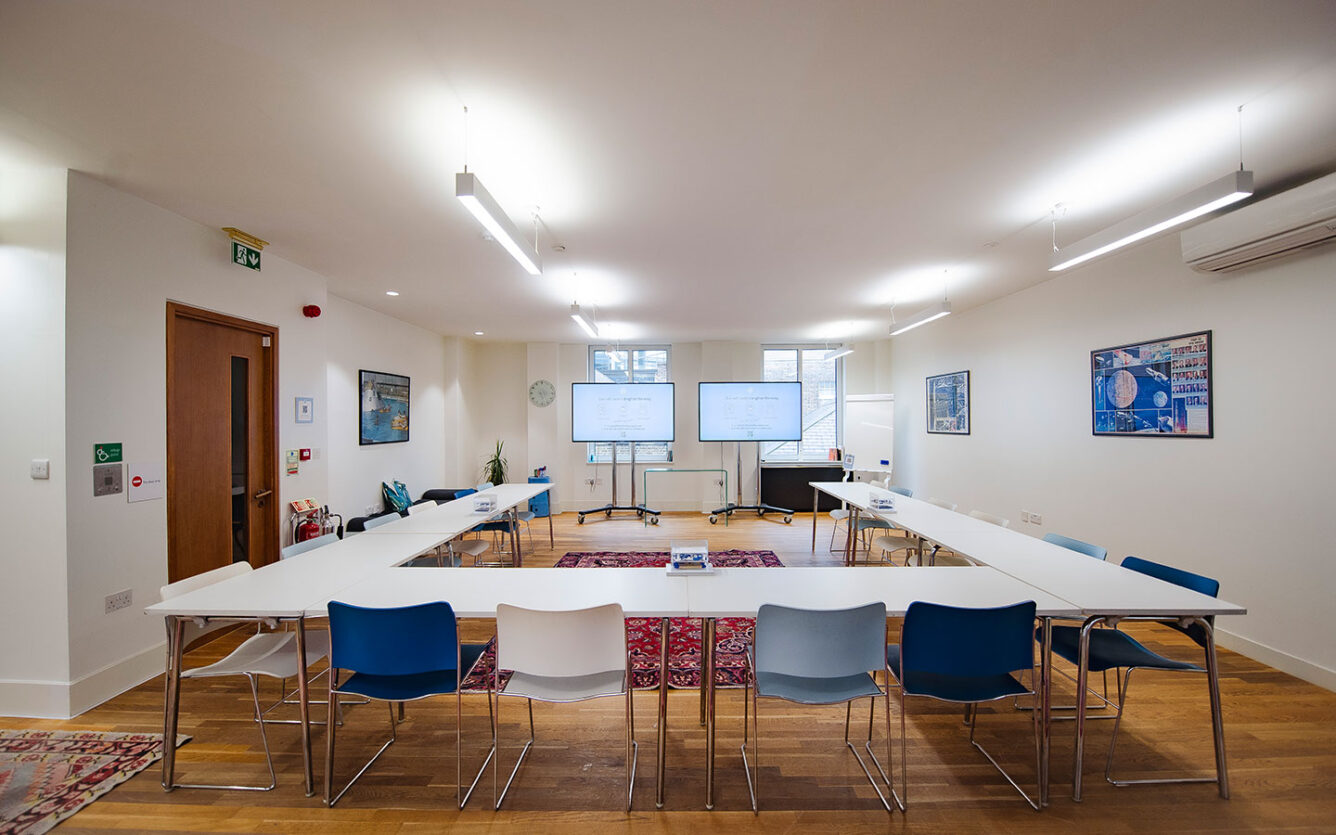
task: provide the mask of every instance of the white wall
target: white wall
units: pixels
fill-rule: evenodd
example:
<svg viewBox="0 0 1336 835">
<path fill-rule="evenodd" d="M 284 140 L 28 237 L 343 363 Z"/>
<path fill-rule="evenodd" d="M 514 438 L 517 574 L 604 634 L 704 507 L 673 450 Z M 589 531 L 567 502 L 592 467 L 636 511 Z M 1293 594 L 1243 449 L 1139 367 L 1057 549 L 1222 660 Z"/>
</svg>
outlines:
<svg viewBox="0 0 1336 835">
<path fill-rule="evenodd" d="M 166 506 L 163 500 L 129 504 L 124 496 L 92 497 L 91 458 L 95 442 L 123 442 L 126 461 L 165 462 L 165 307 L 168 299 L 279 326 L 280 448 L 323 447 L 325 325 L 301 316 L 303 304 L 325 305 L 325 280 L 266 252 L 263 272 L 256 273 L 231 265 L 226 236 L 73 171 L 69 177 L 66 345 L 68 375 L 66 420 L 68 499 L 69 713 L 77 713 L 161 671 L 162 622 L 143 616 L 142 606 L 155 601 L 166 578 Z M 327 495 L 324 455 L 302 465 L 300 476 L 280 476 L 281 499 Z M 314 396 L 318 423 L 310 427 L 294 425 L 292 397 Z M 104 615 L 104 596 L 128 587 L 133 591 L 133 606 Z"/>
<path fill-rule="evenodd" d="M 5 406 L 0 412 L 0 504 L 9 510 L 0 552 L 0 587 L 6 590 L 0 615 L 0 699 L 0 712 L 28 715 L 65 715 L 65 683 L 69 678 L 66 586 L 65 495 L 65 319 L 66 170 L 42 166 L 7 155 L 0 156 L 0 327 L 0 355 L 4 371 Z M 27 476 L 31 459 L 50 459 L 50 480 L 32 480 Z"/>
<path fill-rule="evenodd" d="M 404 481 L 415 500 L 427 489 L 453 486 L 459 401 L 457 382 L 446 370 L 456 342 L 331 295 L 321 320 L 328 333 L 339 335 L 327 342 L 326 389 L 328 393 L 329 502 L 333 511 L 343 514 L 345 521 L 382 508 L 381 482 Z M 359 370 L 401 374 L 410 377 L 410 426 L 408 442 L 363 446 L 359 444 Z"/>
<path fill-rule="evenodd" d="M 1183 266 L 1173 235 L 895 339 L 892 387 L 897 397 L 897 481 L 923 496 L 934 495 L 1011 518 L 1016 528 L 1035 535 L 1055 531 L 1106 546 L 1113 561 L 1132 554 L 1219 578 L 1222 597 L 1248 607 L 1247 617 L 1220 619 L 1221 643 L 1330 688 L 1336 688 L 1336 629 L 1326 617 L 1336 579 L 1336 517 L 1327 506 L 1336 446 L 1328 425 L 1336 407 L 1329 371 L 1330 335 L 1336 303 L 1336 251 L 1331 248 L 1225 277 L 1201 275 Z M 1205 329 L 1213 330 L 1214 439 L 1092 437 L 1090 422 L 1090 350 Z M 925 375 L 964 369 L 972 371 L 971 436 L 926 435 L 923 408 Z M 1020 525 L 1021 509 L 1042 513 L 1043 526 Z"/>
</svg>

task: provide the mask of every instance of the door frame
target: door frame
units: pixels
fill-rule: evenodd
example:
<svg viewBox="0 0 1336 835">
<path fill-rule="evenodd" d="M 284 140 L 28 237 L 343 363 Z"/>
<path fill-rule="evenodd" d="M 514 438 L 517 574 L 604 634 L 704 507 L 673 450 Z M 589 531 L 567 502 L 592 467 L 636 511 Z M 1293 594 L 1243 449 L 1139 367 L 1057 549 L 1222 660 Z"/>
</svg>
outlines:
<svg viewBox="0 0 1336 835">
<path fill-rule="evenodd" d="M 260 555 L 248 553 L 248 561 L 255 568 L 277 561 L 278 553 L 282 546 L 279 452 L 280 441 L 279 434 L 279 331 L 278 327 L 180 303 L 169 299 L 166 303 L 166 422 L 167 440 L 171 437 L 174 422 L 179 419 L 174 415 L 171 389 L 174 369 L 173 364 L 177 319 L 182 318 L 224 326 L 270 338 L 269 359 L 271 366 L 269 400 L 272 405 L 271 443 L 262 451 L 273 492 L 269 506 L 268 538 L 273 544 L 273 552 Z M 175 478 L 174 463 L 168 453 L 167 463 L 168 514 L 172 514 L 171 487 Z M 172 550 L 173 529 L 168 516 L 168 553 Z M 170 454 L 170 442 L 166 448 Z"/>
</svg>

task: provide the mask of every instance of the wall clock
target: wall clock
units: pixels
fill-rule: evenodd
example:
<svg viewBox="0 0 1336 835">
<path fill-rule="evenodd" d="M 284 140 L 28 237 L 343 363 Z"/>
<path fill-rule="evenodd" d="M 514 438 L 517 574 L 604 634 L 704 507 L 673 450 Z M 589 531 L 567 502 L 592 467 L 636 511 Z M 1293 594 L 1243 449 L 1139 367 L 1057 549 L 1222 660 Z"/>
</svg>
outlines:
<svg viewBox="0 0 1336 835">
<path fill-rule="evenodd" d="M 555 400 L 556 390 L 553 383 L 545 379 L 541 379 L 532 383 L 528 390 L 528 395 L 532 404 L 539 407 L 545 407 L 550 405 Z"/>
</svg>

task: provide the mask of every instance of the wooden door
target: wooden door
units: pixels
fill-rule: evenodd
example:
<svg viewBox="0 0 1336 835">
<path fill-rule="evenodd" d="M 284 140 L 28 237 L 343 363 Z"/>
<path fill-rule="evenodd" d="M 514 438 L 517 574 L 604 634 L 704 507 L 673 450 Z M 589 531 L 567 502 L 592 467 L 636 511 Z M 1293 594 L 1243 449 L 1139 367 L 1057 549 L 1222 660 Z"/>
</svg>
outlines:
<svg viewBox="0 0 1336 835">
<path fill-rule="evenodd" d="M 255 568 L 276 560 L 279 544 L 277 419 L 276 408 L 277 328 L 169 302 L 167 306 L 167 453 L 168 577 L 169 583 L 238 561 L 249 561 Z"/>
</svg>

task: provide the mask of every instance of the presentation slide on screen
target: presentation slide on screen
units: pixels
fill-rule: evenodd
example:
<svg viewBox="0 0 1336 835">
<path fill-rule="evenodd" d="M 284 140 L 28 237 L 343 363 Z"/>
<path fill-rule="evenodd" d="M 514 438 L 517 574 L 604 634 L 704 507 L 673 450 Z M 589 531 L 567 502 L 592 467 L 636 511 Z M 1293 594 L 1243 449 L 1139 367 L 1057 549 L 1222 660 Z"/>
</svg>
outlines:
<svg viewBox="0 0 1336 835">
<path fill-rule="evenodd" d="M 572 441 L 578 443 L 621 441 L 669 442 L 674 441 L 674 385 L 670 383 L 615 384 L 611 383 L 572 383 Z"/>
<path fill-rule="evenodd" d="M 701 382 L 699 386 L 699 440 L 703 442 L 720 441 L 801 441 L 802 391 L 800 382 L 759 382 L 715 383 Z"/>
</svg>

